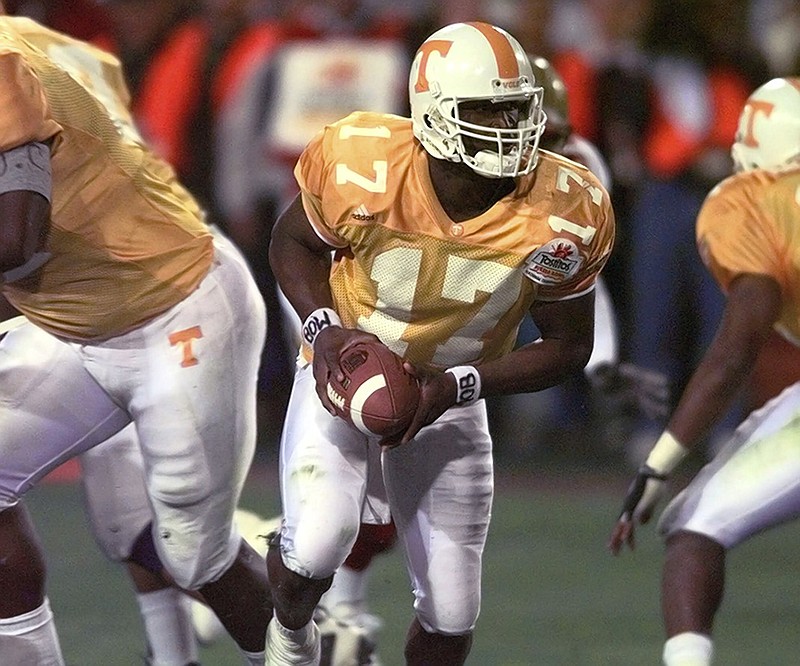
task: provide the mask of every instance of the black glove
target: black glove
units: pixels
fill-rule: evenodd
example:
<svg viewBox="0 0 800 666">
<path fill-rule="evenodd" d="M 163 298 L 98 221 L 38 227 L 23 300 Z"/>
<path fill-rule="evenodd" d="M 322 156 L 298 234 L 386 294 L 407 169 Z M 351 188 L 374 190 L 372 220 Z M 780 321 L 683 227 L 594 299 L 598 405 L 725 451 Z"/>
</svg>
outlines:
<svg viewBox="0 0 800 666">
<path fill-rule="evenodd" d="M 670 397 L 669 382 L 666 376 L 659 372 L 628 363 L 605 363 L 598 366 L 588 373 L 588 379 L 593 389 L 611 398 L 623 407 L 638 410 L 651 419 L 662 418 L 668 415 Z"/>
<path fill-rule="evenodd" d="M 668 477 L 657 472 L 647 465 L 642 465 L 639 469 L 626 494 L 619 520 L 640 523 L 645 523 L 649 521 L 657 504 L 666 492 L 666 484 Z"/>
<path fill-rule="evenodd" d="M 643 465 L 638 471 L 626 494 L 621 512 L 612 531 L 608 544 L 609 549 L 615 556 L 627 545 L 632 551 L 635 546 L 635 533 L 637 524 L 649 522 L 656 505 L 665 492 L 667 476 L 658 473 L 647 465 Z"/>
</svg>

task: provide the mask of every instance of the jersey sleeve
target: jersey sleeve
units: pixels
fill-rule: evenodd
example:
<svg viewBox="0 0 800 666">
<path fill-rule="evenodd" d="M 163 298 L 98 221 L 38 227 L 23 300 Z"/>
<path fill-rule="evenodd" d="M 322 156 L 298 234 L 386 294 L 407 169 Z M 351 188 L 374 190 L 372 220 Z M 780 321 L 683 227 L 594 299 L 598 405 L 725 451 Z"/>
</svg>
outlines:
<svg viewBox="0 0 800 666">
<path fill-rule="evenodd" d="M 739 180 L 727 182 L 710 193 L 699 213 L 696 232 L 699 252 L 705 264 L 725 292 L 736 277 L 746 273 L 772 276 L 783 284 L 780 263 L 781 253 L 776 250 L 775 232 L 761 203 L 762 199 L 754 197 L 752 192 L 739 185 Z"/>
<path fill-rule="evenodd" d="M 410 123 L 392 115 L 368 112 L 354 112 L 337 121 L 326 126 L 307 145 L 300 157 L 295 169 L 295 175 L 309 220 L 317 234 L 332 247 L 342 248 L 350 245 L 351 239 L 347 234 L 354 218 L 354 209 L 363 204 L 373 213 L 391 208 L 400 196 L 409 144 Z"/>
<path fill-rule="evenodd" d="M 322 240 L 334 247 L 345 247 L 348 243 L 337 236 L 333 225 L 326 218 L 323 203 L 323 199 L 325 194 L 327 173 L 325 144 L 328 127 L 317 134 L 308 144 L 300 156 L 295 168 L 295 177 L 299 187 L 305 212 L 313 229 Z"/>
<path fill-rule="evenodd" d="M 532 279 L 541 284 L 538 296 L 539 300 L 555 301 L 580 296 L 593 289 L 597 279 L 608 260 L 615 242 L 615 217 L 609 194 L 596 177 L 585 169 L 581 169 L 581 183 L 579 187 L 568 179 L 561 181 L 569 184 L 557 188 L 558 192 L 552 213 L 548 217 L 548 226 L 553 233 L 548 243 L 538 249 L 529 260 L 529 271 L 532 264 L 548 262 L 551 269 L 546 275 L 550 276 L 557 275 L 558 279 L 541 280 L 542 273 Z M 560 265 L 564 267 L 560 272 L 556 270 Z"/>
<path fill-rule="evenodd" d="M 0 153 L 32 141 L 45 141 L 59 132 L 61 128 L 50 116 L 46 97 L 41 82 L 20 53 L 8 50 L 0 53 Z"/>
</svg>

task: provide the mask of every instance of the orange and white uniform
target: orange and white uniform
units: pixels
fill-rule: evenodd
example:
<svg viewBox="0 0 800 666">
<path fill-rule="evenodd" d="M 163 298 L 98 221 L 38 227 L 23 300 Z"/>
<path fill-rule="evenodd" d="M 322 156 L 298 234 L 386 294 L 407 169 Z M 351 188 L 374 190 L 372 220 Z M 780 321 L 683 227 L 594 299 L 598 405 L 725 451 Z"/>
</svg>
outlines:
<svg viewBox="0 0 800 666">
<path fill-rule="evenodd" d="M 665 509 L 659 527 L 665 535 L 681 529 L 704 534 L 731 548 L 757 532 L 800 516 L 800 383 L 795 383 L 750 415 L 739 427 L 729 443 Z M 748 171 L 726 179 L 709 194 L 698 217 L 697 238 L 701 257 L 724 291 L 738 275 L 749 274 L 770 276 L 781 286 L 783 305 L 774 329 L 794 345 L 800 345 L 800 165 L 795 164 L 775 171 L 759 170 Z"/>
<path fill-rule="evenodd" d="M 329 127 L 308 146 L 295 169 L 309 218 L 319 236 L 333 247 L 341 247 L 330 279 L 335 305 L 344 325 L 373 332 L 395 351 L 412 362 L 443 367 L 495 359 L 513 349 L 517 327 L 535 299 L 552 300 L 577 296 L 591 290 L 613 244 L 614 222 L 608 196 L 595 177 L 582 166 L 543 150 L 535 173 L 519 181 L 516 191 L 473 220 L 453 224 L 437 201 L 428 175 L 426 153 L 413 139 L 409 120 L 385 114 L 355 113 Z"/>
<path fill-rule="evenodd" d="M 476 218 L 454 223 L 441 208 L 428 175 L 428 155 L 412 135 L 411 120 L 392 115 L 357 112 L 325 128 L 307 147 L 295 169 L 308 219 L 319 236 L 337 250 L 329 282 L 342 325 L 372 332 L 397 353 L 416 364 L 443 368 L 492 360 L 512 351 L 520 322 L 534 301 L 572 298 L 590 291 L 612 247 L 615 222 L 607 192 L 584 166 L 544 151 L 535 172 L 518 180 L 516 190 Z M 366 522 L 385 522 L 391 513 L 403 543 L 416 597 L 415 612 L 425 630 L 446 634 L 463 634 L 473 628 L 479 609 L 481 560 L 492 500 L 492 454 L 484 401 L 452 408 L 405 445 L 381 454 L 378 445 L 325 411 L 317 398 L 307 350 L 303 350 L 283 434 L 281 463 L 284 521 L 281 544 L 284 564 L 303 576 L 320 578 L 330 575 L 347 558 L 362 516 Z M 380 461 L 388 500 L 383 496 Z"/>
<path fill-rule="evenodd" d="M 13 505 L 40 478 L 68 458 L 83 453 L 133 422 L 144 454 L 149 498 L 154 509 L 159 556 L 181 585 L 196 588 L 222 574 L 235 556 L 239 544 L 230 522 L 255 446 L 255 377 L 265 330 L 264 304 L 241 256 L 225 239 L 215 236 L 203 221 L 199 207 L 175 179 L 172 169 L 144 146 L 131 119 L 120 63 L 111 55 L 24 18 L 0 17 L 0 153 L 34 142 L 49 146 L 52 176 L 51 219 L 44 246 L 50 257 L 38 271 L 2 286 L 3 294 L 30 322 L 11 331 L 0 341 L 0 461 L 0 510 Z"/>
<path fill-rule="evenodd" d="M 51 141 L 51 159 L 53 174 L 52 221 L 47 244 L 52 257 L 37 275 L 35 289 L 27 283 L 5 285 L 4 296 L 33 322 L 54 334 L 78 340 L 102 339 L 125 332 L 169 308 L 194 291 L 212 265 L 212 237 L 195 202 L 177 182 L 171 169 L 143 146 L 127 109 L 127 93 L 118 60 L 105 52 L 22 18 L 1 19 L 0 92 L 0 152 L 34 141 Z"/>
</svg>

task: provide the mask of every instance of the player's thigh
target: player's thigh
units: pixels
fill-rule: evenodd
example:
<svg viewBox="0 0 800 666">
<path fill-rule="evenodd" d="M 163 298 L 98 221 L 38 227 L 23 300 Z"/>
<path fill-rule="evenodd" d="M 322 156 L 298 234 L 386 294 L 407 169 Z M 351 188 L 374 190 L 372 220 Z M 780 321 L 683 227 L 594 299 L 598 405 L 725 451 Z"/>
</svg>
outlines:
<svg viewBox="0 0 800 666">
<path fill-rule="evenodd" d="M 6 334 L 0 341 L 0 459 L 0 509 L 15 503 L 34 483 L 66 460 L 100 443 L 129 423 L 129 416 L 113 402 L 85 369 L 81 360 L 72 347 L 28 322 Z"/>
<path fill-rule="evenodd" d="M 142 531 L 152 520 L 153 514 L 146 490 L 143 462 L 135 427 L 131 424 L 117 434 L 80 456 L 85 504 L 91 530 L 101 550 L 111 560 L 120 561 L 128 558 L 135 541 Z"/>
<path fill-rule="evenodd" d="M 152 494 L 161 502 L 188 505 L 232 486 L 240 488 L 251 461 L 255 443 L 255 408 L 257 371 L 265 333 L 264 306 L 255 284 L 246 283 L 239 261 L 223 256 L 194 293 L 168 312 L 152 321 L 134 334 L 143 360 L 139 362 L 140 375 L 130 389 L 129 409 L 134 420 L 144 456 L 146 476 Z"/>
<path fill-rule="evenodd" d="M 219 577 L 239 551 L 239 540 L 232 528 L 232 518 L 253 458 L 256 439 L 256 380 L 265 334 L 265 307 L 256 286 L 240 259 L 223 246 L 216 248 L 214 267 L 195 292 L 171 310 L 97 352 L 113 359 L 127 343 L 137 351 L 140 374 L 129 386 L 129 408 L 137 430 L 144 459 L 146 484 L 154 510 L 159 554 L 179 583 L 192 588 Z M 123 366 L 114 369 L 122 386 L 125 382 Z"/>
<path fill-rule="evenodd" d="M 730 548 L 756 533 L 800 516 L 800 384 L 794 384 L 753 414 L 737 429 L 730 441 L 718 454 L 666 508 L 659 522 L 659 530 L 668 536 L 678 530 L 687 530 L 703 534 Z"/>
<path fill-rule="evenodd" d="M 406 558 L 415 589 L 417 618 L 426 630 L 449 634 L 460 634 L 472 630 L 479 611 L 482 557 L 489 525 L 493 493 L 492 445 L 488 430 L 485 407 L 483 400 L 475 405 L 450 409 L 433 424 L 423 429 L 409 445 L 398 447 L 384 454 L 385 479 L 393 516 L 406 552 Z"/>
<path fill-rule="evenodd" d="M 281 445 L 281 490 L 284 513 L 281 542 L 284 563 L 292 570 L 307 577 L 322 578 L 331 574 L 347 557 L 358 532 L 369 472 L 369 448 L 378 446 L 344 421 L 327 413 L 316 394 L 312 368 L 308 366 L 297 371 L 285 421 Z M 380 475 L 379 463 L 371 472 Z"/>
</svg>

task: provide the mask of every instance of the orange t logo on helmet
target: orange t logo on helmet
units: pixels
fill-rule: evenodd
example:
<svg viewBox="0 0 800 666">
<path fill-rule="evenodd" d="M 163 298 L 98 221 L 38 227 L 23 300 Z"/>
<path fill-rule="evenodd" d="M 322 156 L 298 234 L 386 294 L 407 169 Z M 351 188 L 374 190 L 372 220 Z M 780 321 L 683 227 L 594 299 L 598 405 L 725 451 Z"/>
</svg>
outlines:
<svg viewBox="0 0 800 666">
<path fill-rule="evenodd" d="M 536 167 L 538 143 L 543 130 L 545 117 L 541 109 L 543 88 L 537 87 L 528 56 L 517 40 L 503 29 L 483 22 L 453 23 L 437 30 L 421 45 L 412 61 L 409 77 L 409 95 L 413 133 L 427 152 L 435 158 L 464 163 L 475 172 L 487 177 L 517 177 L 531 172 Z M 521 115 L 513 128 L 498 129 L 489 125 L 473 125 L 461 119 L 458 108 L 461 103 L 478 100 L 497 104 L 512 103 L 519 108 Z M 475 131 L 484 133 L 485 150 L 468 152 L 460 138 Z"/>
<path fill-rule="evenodd" d="M 438 52 L 442 57 L 446 56 L 453 44 L 453 41 L 441 40 L 430 40 L 423 43 L 420 48 L 421 58 L 419 68 L 419 74 L 415 86 L 415 92 L 424 92 L 429 90 L 429 83 L 426 76 L 426 69 L 428 60 L 432 52 Z"/>
<path fill-rule="evenodd" d="M 748 102 L 748 107 L 750 111 L 746 123 L 746 128 L 745 135 L 742 139 L 742 143 L 749 147 L 758 147 L 758 143 L 753 130 L 755 119 L 758 114 L 762 113 L 767 117 L 769 117 L 775 106 L 773 103 L 761 100 L 752 100 Z"/>
<path fill-rule="evenodd" d="M 519 65 L 516 55 L 508 40 L 491 25 L 480 22 L 470 22 L 466 24 L 478 30 L 488 41 L 494 53 L 498 68 L 498 78 L 503 79 L 516 79 L 520 76 Z M 437 52 L 443 57 L 447 56 L 453 42 L 448 40 L 428 40 L 421 45 L 419 50 L 421 57 L 418 77 L 415 83 L 415 92 L 429 91 L 429 85 L 426 75 L 426 70 L 428 59 L 433 52 Z"/>
</svg>

